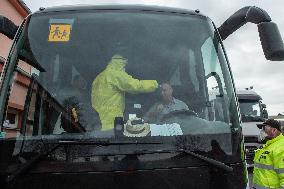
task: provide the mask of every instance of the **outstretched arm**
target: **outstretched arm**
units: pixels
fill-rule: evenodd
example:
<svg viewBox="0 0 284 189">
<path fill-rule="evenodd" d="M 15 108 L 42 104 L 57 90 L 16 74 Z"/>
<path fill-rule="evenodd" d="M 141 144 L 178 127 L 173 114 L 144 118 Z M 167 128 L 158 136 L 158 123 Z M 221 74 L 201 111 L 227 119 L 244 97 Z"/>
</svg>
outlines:
<svg viewBox="0 0 284 189">
<path fill-rule="evenodd" d="M 120 71 L 116 73 L 114 73 L 116 76 L 115 82 L 114 80 L 114 85 L 121 91 L 132 93 L 144 93 L 153 92 L 158 88 L 158 84 L 156 80 L 140 80 L 136 79 L 126 73 L 127 72 Z"/>
</svg>

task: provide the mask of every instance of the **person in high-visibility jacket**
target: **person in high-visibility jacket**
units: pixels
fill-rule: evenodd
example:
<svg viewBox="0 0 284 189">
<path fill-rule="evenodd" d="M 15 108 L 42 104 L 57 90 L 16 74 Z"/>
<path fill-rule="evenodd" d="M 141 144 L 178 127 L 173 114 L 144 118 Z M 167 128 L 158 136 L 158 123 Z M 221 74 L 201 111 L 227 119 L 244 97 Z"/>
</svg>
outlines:
<svg viewBox="0 0 284 189">
<path fill-rule="evenodd" d="M 253 186 L 255 189 L 282 188 L 284 189 L 284 137 L 281 133 L 281 127 L 280 123 L 276 120 L 272 119 L 268 119 L 262 124 L 257 125 L 266 135 L 267 140 L 263 147 L 256 150 L 255 153 L 254 161 L 253 182 Z"/>
<path fill-rule="evenodd" d="M 105 70 L 100 73 L 95 79 L 92 84 L 92 92 L 91 97 L 92 103 L 92 107 L 98 112 L 102 126 L 102 131 L 114 129 L 114 123 L 115 117 L 123 117 L 124 110 L 125 106 L 125 92 L 132 93 L 143 93 L 154 92 L 158 87 L 158 82 L 155 80 L 139 80 L 134 78 L 125 72 L 125 67 L 127 60 L 120 55 L 118 53 L 112 57 Z"/>
</svg>

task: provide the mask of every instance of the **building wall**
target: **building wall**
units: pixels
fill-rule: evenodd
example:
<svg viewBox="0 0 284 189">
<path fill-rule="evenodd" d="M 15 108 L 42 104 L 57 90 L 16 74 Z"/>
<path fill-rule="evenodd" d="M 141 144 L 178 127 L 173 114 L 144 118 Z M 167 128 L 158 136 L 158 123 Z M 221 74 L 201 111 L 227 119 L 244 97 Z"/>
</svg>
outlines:
<svg viewBox="0 0 284 189">
<path fill-rule="evenodd" d="M 12 21 L 17 25 L 20 26 L 25 17 L 21 15 L 12 3 L 16 3 L 18 1 L 12 0 L 0 0 L 0 15 L 2 15 L 6 17 Z M 10 49 L 12 45 L 13 41 L 11 40 L 7 37 L 2 34 L 0 34 L 0 56 L 7 58 Z M 19 67 L 26 71 L 30 73 L 31 69 L 31 67 L 25 63 L 24 62 L 20 62 L 19 65 Z"/>
<path fill-rule="evenodd" d="M 24 18 L 23 17 L 8 0 L 0 0 L 0 14 L 7 17 L 17 25 L 20 25 Z M 0 55 L 5 58 L 8 56 L 9 50 L 12 44 L 12 41 L 4 35 L 0 34 Z"/>
<path fill-rule="evenodd" d="M 16 72 L 14 78 L 15 80 L 12 86 L 10 95 L 8 103 L 8 106 L 5 119 L 7 119 L 9 113 L 9 117 L 15 117 L 15 122 L 17 125 L 17 130 L 6 130 L 7 134 L 7 137 L 14 137 L 17 135 L 20 128 L 21 127 L 22 113 L 27 92 L 28 85 L 29 83 L 29 79 L 28 75 L 30 75 L 31 71 L 31 66 L 24 62 L 20 60 L 18 66 L 24 72 Z M 28 15 L 28 11 L 24 9 L 18 1 L 19 0 L 0 0 L 0 14 L 6 17 L 12 21 L 19 26 L 27 15 Z M 0 56 L 7 58 L 8 55 L 13 42 L 12 40 L 0 33 Z M 0 66 L 0 70 L 2 70 L 3 64 Z"/>
<path fill-rule="evenodd" d="M 18 107 L 14 107 L 19 109 L 22 110 L 23 110 L 24 106 L 24 104 L 27 92 L 27 87 L 17 83 L 17 87 L 13 87 L 11 93 L 9 101 L 10 104 L 15 104 L 12 106 L 16 106 Z M 21 95 L 20 95 L 21 93 L 25 93 Z"/>
</svg>

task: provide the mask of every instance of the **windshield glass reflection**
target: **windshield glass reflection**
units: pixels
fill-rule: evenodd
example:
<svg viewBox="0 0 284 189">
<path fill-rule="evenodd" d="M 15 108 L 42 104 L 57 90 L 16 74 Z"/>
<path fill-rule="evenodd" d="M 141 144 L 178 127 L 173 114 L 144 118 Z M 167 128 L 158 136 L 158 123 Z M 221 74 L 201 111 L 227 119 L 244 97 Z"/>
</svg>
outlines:
<svg viewBox="0 0 284 189">
<path fill-rule="evenodd" d="M 240 109 L 243 123 L 244 122 L 250 122 L 259 121 L 263 121 L 263 119 L 261 113 L 261 109 L 260 105 L 258 101 L 240 101 Z"/>
<path fill-rule="evenodd" d="M 55 13 L 48 16 L 40 14 L 35 14 L 30 18 L 28 27 L 24 34 L 24 42 L 17 54 L 20 58 L 32 65 L 33 76 L 29 77 L 29 82 L 22 119 L 15 135 L 9 135 L 21 140 L 22 136 L 27 141 L 37 141 L 38 137 L 56 141 L 61 140 L 86 140 L 110 138 L 120 142 L 131 140 L 148 142 L 162 140 L 163 146 L 154 146 L 160 149 L 168 149 L 175 146 L 178 137 L 189 137 L 187 144 L 196 144 L 191 148 L 206 151 L 211 151 L 212 140 L 216 141 L 224 151 L 231 153 L 231 130 L 239 126 L 236 108 L 236 104 L 229 70 L 220 45 L 214 32 L 212 23 L 202 16 L 188 16 L 153 14 L 113 13 L 87 13 L 75 12 L 66 14 Z M 103 152 L 109 149 L 119 147 L 105 146 Z M 133 146 L 127 149 L 133 154 Z M 146 147 L 152 144 L 142 144 Z M 198 138 L 193 140 L 194 135 Z"/>
</svg>

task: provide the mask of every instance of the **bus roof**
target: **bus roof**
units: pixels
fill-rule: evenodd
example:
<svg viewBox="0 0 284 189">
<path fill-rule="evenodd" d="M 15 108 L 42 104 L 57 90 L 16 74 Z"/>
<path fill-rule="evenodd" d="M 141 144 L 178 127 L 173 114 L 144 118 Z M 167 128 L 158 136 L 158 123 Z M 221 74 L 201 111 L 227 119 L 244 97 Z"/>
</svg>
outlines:
<svg viewBox="0 0 284 189">
<path fill-rule="evenodd" d="M 158 6 L 136 5 L 70 5 L 66 6 L 59 6 L 47 8 L 43 8 L 36 12 L 37 13 L 55 12 L 66 11 L 72 11 L 77 10 L 81 11 L 90 10 L 115 10 L 134 11 L 155 12 L 175 13 L 180 14 L 189 14 L 193 15 L 204 16 L 205 15 L 200 14 L 198 10 L 195 11 L 191 10 L 184 9 Z"/>
</svg>

